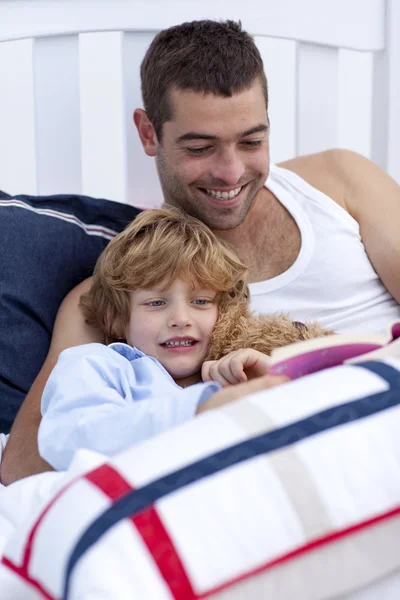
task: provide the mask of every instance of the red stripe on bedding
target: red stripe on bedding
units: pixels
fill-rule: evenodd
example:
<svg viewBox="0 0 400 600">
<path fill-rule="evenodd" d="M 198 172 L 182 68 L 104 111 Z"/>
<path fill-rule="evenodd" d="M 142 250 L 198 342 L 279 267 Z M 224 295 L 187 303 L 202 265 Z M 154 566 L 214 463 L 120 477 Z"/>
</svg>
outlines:
<svg viewBox="0 0 400 600">
<path fill-rule="evenodd" d="M 300 556 L 341 539 L 348 537 L 368 528 L 396 517 L 400 517 L 400 505 L 391 510 L 369 519 L 362 521 L 351 526 L 331 533 L 316 539 L 288 553 L 278 557 L 252 570 L 245 573 L 199 595 L 193 596 L 193 600 L 200 600 L 209 597 L 249 578 L 254 575 L 260 574 L 274 567 L 285 563 Z"/>
<path fill-rule="evenodd" d="M 29 533 L 23 554 L 23 562 L 20 567 L 7 558 L 3 557 L 1 562 L 18 575 L 25 581 L 39 591 L 47 600 L 58 600 L 53 596 L 35 579 L 29 575 L 29 565 L 31 558 L 34 539 L 40 525 L 46 515 L 52 507 L 68 488 L 77 481 L 80 477 L 71 481 L 68 485 L 61 489 L 41 513 Z M 84 475 L 84 478 L 110 498 L 113 502 L 134 489 L 118 472 L 108 464 L 105 464 Z"/>
<path fill-rule="evenodd" d="M 18 575 L 39 592 L 47 600 L 61 600 L 50 594 L 47 590 L 46 591 L 38 581 L 31 578 L 29 576 L 22 567 L 18 567 L 10 561 L 7 558 L 3 557 L 2 562 L 3 564 Z"/>
<path fill-rule="evenodd" d="M 177 600 L 189 600 L 196 597 L 178 554 L 159 516 L 154 507 L 150 508 L 134 516 L 130 520 L 139 533 L 150 552 L 173 596 Z M 135 490 L 115 469 L 108 464 L 104 464 L 97 469 L 86 474 L 85 478 L 102 491 L 114 502 L 127 493 Z"/>
<path fill-rule="evenodd" d="M 31 577 L 28 572 L 29 568 L 34 540 L 35 536 L 42 521 L 46 515 L 55 503 L 64 493 L 67 490 L 77 481 L 78 477 L 71 481 L 57 493 L 51 501 L 40 514 L 32 528 L 27 539 L 23 553 L 23 561 L 21 566 L 19 566 L 3 556 L 1 562 L 16 573 L 29 584 L 37 589 L 47 598 L 51 600 L 56 600 L 56 597 L 52 596 L 49 592 L 45 590 L 39 582 Z"/>
<path fill-rule="evenodd" d="M 104 464 L 96 469 L 88 473 L 83 477 L 109 497 L 114 502 L 127 493 L 135 490 L 120 474 L 120 473 L 108 464 Z"/>
<path fill-rule="evenodd" d="M 155 508 L 151 507 L 135 516 L 130 519 L 137 529 L 153 558 L 159 570 L 161 575 L 168 586 L 174 599 L 177 600 L 191 600 L 198 597 L 194 592 L 187 574 L 176 549 Z"/>
<path fill-rule="evenodd" d="M 171 539 L 154 507 L 151 508 L 136 516 L 131 518 L 157 565 L 175 600 L 202 600 L 220 592 L 251 577 L 262 573 L 277 566 L 324 546 L 350 536 L 392 518 L 400 516 L 400 506 L 394 509 L 372 518 L 355 524 L 349 527 L 333 532 L 297 548 L 239 576 L 227 581 L 221 585 L 208 590 L 200 594 L 195 593 L 178 553 Z"/>
</svg>

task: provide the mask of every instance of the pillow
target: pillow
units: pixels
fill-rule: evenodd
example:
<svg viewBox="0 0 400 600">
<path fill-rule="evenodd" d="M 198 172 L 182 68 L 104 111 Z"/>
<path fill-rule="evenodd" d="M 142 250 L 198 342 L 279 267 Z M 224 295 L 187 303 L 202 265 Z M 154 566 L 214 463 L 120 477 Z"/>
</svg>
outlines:
<svg viewBox="0 0 400 600">
<path fill-rule="evenodd" d="M 387 358 L 385 362 L 366 362 L 329 369 L 253 395 L 211 411 L 110 458 L 85 450 L 78 451 L 67 473 L 45 473 L 42 491 L 32 489 L 32 479 L 38 487 L 41 475 L 18 482 L 0 493 L 1 501 L 16 494 L 15 484 L 25 503 L 30 493 L 29 514 L 13 517 L 17 525 L 7 538 L 0 573 L 0 589 L 7 589 L 9 598 L 62 598 L 66 600 L 131 598 L 236 600 L 240 599 L 325 600 L 336 598 L 358 600 L 393 600 L 400 597 L 400 436 L 400 361 Z M 53 487 L 49 489 L 49 477 L 53 478 Z"/>
<path fill-rule="evenodd" d="M 91 275 L 96 260 L 110 239 L 123 229 L 141 211 L 131 206 L 107 200 L 75 195 L 61 195 L 41 197 L 23 195 L 12 196 L 0 191 L 0 242 L 1 258 L 0 281 L 0 434 L 9 431 L 16 414 L 45 359 L 49 346 L 53 325 L 58 308 L 65 295 L 76 285 Z"/>
</svg>

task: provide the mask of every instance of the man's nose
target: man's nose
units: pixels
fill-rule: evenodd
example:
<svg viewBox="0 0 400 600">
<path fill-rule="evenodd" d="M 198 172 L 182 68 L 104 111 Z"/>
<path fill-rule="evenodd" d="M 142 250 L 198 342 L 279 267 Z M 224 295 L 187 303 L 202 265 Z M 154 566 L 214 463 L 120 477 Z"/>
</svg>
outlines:
<svg viewBox="0 0 400 600">
<path fill-rule="evenodd" d="M 245 171 L 245 167 L 241 158 L 235 150 L 227 150 L 217 156 L 212 156 L 215 161 L 211 169 L 211 174 L 214 180 L 219 180 L 227 186 L 232 187 L 237 185 Z"/>
</svg>

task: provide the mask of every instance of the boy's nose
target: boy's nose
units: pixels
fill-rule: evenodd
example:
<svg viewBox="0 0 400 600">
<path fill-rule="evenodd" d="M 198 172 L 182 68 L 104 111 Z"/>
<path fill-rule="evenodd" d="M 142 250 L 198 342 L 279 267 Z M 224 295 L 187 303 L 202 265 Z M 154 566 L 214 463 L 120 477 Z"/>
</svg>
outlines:
<svg viewBox="0 0 400 600">
<path fill-rule="evenodd" d="M 186 310 L 180 310 L 176 311 L 170 316 L 168 325 L 171 327 L 182 328 L 190 326 L 190 318 Z"/>
</svg>

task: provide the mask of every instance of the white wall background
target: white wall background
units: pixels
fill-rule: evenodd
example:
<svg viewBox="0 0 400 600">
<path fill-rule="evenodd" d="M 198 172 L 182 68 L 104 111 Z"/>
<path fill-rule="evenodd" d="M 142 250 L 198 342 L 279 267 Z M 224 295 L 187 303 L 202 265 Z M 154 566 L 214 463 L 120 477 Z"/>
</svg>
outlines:
<svg viewBox="0 0 400 600">
<path fill-rule="evenodd" d="M 343 147 L 355 150 L 374 160 L 400 182 L 400 0 L 192 0 L 18 0 L 0 1 L 0 92 L 0 188 L 10 193 L 83 193 L 141 205 L 159 204 L 161 197 L 154 162 L 143 154 L 132 120 L 133 108 L 141 106 L 139 66 L 148 44 L 159 29 L 188 20 L 204 18 L 241 18 L 244 27 L 254 35 L 263 57 L 270 89 L 271 155 L 275 163 L 299 154 L 315 152 L 332 147 Z"/>
</svg>

